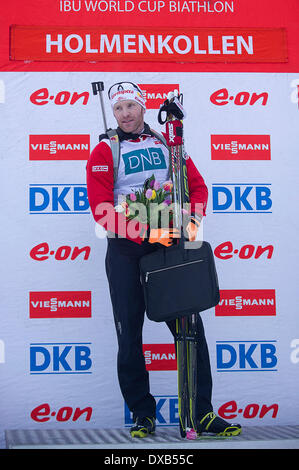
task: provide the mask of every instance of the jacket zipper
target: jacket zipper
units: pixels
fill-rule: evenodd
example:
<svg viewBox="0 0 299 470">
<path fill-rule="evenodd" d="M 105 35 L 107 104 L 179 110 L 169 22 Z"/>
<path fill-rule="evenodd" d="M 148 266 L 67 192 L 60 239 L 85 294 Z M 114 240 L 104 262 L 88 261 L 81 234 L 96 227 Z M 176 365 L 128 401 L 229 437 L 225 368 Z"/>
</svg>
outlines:
<svg viewBox="0 0 299 470">
<path fill-rule="evenodd" d="M 145 281 L 146 282 L 148 282 L 148 278 L 150 274 L 156 273 L 159 272 L 176 268 L 192 264 L 198 263 L 204 261 L 202 258 L 201 260 L 197 260 L 181 264 L 168 267 L 146 272 Z"/>
</svg>

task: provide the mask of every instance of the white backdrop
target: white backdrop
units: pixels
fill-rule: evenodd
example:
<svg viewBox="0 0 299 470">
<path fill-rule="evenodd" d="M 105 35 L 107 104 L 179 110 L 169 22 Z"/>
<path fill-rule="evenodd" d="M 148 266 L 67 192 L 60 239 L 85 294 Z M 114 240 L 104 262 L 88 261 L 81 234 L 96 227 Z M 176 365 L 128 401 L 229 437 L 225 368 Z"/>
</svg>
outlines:
<svg viewBox="0 0 299 470">
<path fill-rule="evenodd" d="M 298 124 L 297 75 L 272 73 L 147 73 L 31 72 L 1 73 L 1 129 L 0 154 L 2 184 L 0 204 L 1 224 L 1 286 L 0 372 L 1 376 L 0 415 L 1 446 L 5 447 L 3 430 L 33 428 L 89 428 L 122 427 L 130 423 L 119 389 L 116 372 L 116 338 L 104 266 L 106 240 L 96 228 L 86 200 L 86 147 L 90 134 L 90 149 L 96 145 L 103 130 L 98 98 L 91 94 L 91 81 L 103 80 L 106 86 L 121 80 L 132 80 L 140 84 L 179 84 L 188 115 L 185 121 L 185 138 L 187 150 L 205 179 L 209 192 L 207 216 L 204 222 L 204 237 L 215 250 L 222 300 L 218 311 L 211 309 L 202 314 L 209 346 L 214 383 L 213 396 L 214 409 L 223 417 L 245 425 L 297 424 L 299 416 L 298 391 L 299 343 L 297 293 L 298 222 L 297 217 Z M 151 390 L 158 400 L 158 425 L 177 425 L 177 389 L 171 340 L 167 327 L 145 320 L 144 342 L 150 369 Z M 145 120 L 158 130 L 157 109 L 148 109 Z M 106 100 L 108 123 L 114 125 L 110 107 Z M 259 150 L 257 136 L 263 136 L 264 151 Z M 217 95 L 218 99 L 209 99 L 215 92 L 226 88 Z M 254 103 L 254 93 L 264 95 Z M 76 101 L 73 97 L 84 92 L 84 96 Z M 41 152 L 40 144 L 48 142 Z M 220 150 L 224 159 L 218 161 Z M 29 136 L 40 136 L 31 141 Z"/>
</svg>

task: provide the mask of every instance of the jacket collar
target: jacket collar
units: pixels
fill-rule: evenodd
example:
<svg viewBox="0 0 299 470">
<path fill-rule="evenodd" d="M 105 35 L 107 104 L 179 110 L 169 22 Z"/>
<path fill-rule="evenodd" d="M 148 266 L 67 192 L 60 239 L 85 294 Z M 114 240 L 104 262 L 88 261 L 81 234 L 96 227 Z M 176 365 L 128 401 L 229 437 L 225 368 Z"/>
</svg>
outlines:
<svg viewBox="0 0 299 470">
<path fill-rule="evenodd" d="M 152 136 L 149 125 L 146 123 L 144 123 L 144 128 L 141 132 L 140 134 L 136 134 L 128 133 L 124 132 L 119 126 L 116 130 L 119 137 L 120 141 L 129 140 L 137 140 L 137 139 L 142 137 L 143 136 Z"/>
</svg>

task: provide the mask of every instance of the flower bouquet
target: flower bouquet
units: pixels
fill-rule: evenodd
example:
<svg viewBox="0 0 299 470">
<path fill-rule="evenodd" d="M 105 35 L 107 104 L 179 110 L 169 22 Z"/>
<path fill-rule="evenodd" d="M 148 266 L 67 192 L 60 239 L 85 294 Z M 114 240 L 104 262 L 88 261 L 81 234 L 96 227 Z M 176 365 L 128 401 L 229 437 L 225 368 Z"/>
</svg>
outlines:
<svg viewBox="0 0 299 470">
<path fill-rule="evenodd" d="M 141 190 L 134 191 L 123 197 L 123 201 L 114 208 L 118 212 L 123 212 L 126 217 L 130 220 L 135 219 L 143 224 L 146 223 L 150 224 L 150 228 L 159 228 L 171 225 L 173 215 L 171 209 L 173 184 L 171 180 L 165 182 L 161 185 L 155 178 L 154 174 L 146 180 Z"/>
</svg>

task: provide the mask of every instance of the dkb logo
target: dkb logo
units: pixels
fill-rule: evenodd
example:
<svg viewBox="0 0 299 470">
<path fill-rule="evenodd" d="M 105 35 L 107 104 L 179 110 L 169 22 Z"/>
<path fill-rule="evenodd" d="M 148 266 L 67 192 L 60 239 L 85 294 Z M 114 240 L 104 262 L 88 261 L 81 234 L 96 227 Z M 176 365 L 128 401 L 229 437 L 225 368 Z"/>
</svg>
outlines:
<svg viewBox="0 0 299 470">
<path fill-rule="evenodd" d="M 217 372 L 227 372 L 244 371 L 248 372 L 259 371 L 277 371 L 276 367 L 277 363 L 276 348 L 276 341 L 216 341 Z"/>
<path fill-rule="evenodd" d="M 155 396 L 156 404 L 156 424 L 159 426 L 176 426 L 179 424 L 178 405 L 178 397 L 170 395 L 171 396 L 166 396 Z M 130 412 L 125 402 L 124 407 L 125 405 L 124 415 L 125 413 L 125 426 L 133 425 L 133 420 Z"/>
<path fill-rule="evenodd" d="M 213 213 L 271 213 L 270 208 L 271 210 L 272 205 L 270 184 L 265 183 L 263 184 L 217 184 L 213 184 L 212 190 L 213 202 Z"/>
<path fill-rule="evenodd" d="M 30 214 L 89 214 L 89 204 L 87 194 L 87 189 L 86 185 L 80 184 L 31 184 L 29 190 L 29 194 Z"/>
<path fill-rule="evenodd" d="M 90 347 L 91 343 L 32 343 L 30 346 L 30 374 L 91 374 L 92 361 L 90 357 L 91 351 Z"/>
</svg>

